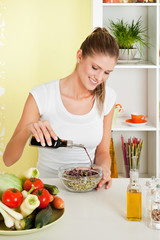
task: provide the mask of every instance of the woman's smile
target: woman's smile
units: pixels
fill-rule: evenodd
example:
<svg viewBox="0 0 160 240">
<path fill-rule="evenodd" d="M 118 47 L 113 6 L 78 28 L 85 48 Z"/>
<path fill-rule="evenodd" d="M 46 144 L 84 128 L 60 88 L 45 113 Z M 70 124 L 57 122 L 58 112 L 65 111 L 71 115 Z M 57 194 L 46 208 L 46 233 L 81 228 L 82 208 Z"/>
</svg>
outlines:
<svg viewBox="0 0 160 240">
<path fill-rule="evenodd" d="M 90 77 L 89 78 L 89 79 L 92 85 L 96 86 L 98 83 L 96 80 Z"/>
</svg>

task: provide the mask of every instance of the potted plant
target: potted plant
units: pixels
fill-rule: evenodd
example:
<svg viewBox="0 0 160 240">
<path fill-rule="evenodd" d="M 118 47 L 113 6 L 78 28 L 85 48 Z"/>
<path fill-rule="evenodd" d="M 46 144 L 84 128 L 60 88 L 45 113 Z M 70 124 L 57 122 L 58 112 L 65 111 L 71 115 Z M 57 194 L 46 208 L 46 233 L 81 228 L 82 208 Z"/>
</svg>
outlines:
<svg viewBox="0 0 160 240">
<path fill-rule="evenodd" d="M 125 59 L 130 60 L 134 58 L 137 52 L 138 51 L 139 51 L 141 58 L 143 55 L 143 48 L 144 46 L 149 47 L 150 43 L 146 40 L 148 37 L 146 33 L 147 29 L 146 27 L 143 27 L 141 17 L 137 20 L 136 24 L 133 19 L 131 24 L 130 24 L 126 22 L 125 23 L 123 19 L 120 20 L 119 18 L 117 22 L 110 20 L 110 26 L 109 28 L 111 32 L 116 39 L 119 45 L 120 52 L 119 53 L 119 59 Z"/>
</svg>

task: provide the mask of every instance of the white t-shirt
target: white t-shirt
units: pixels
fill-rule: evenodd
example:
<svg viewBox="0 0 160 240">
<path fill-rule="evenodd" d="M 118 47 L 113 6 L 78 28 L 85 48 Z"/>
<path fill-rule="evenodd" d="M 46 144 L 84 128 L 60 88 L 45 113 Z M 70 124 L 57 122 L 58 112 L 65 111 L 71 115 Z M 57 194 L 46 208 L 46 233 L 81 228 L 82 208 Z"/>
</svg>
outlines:
<svg viewBox="0 0 160 240">
<path fill-rule="evenodd" d="M 68 112 L 63 104 L 60 93 L 59 82 L 59 78 L 58 80 L 39 85 L 33 88 L 30 92 L 33 96 L 37 104 L 40 114 L 40 120 L 47 120 L 50 124 L 54 131 L 58 137 L 64 140 L 72 140 L 76 144 L 83 144 L 86 148 L 93 162 L 94 160 L 96 147 L 101 141 L 103 134 L 103 121 L 104 115 L 107 115 L 110 111 L 115 103 L 116 99 L 116 95 L 114 91 L 106 85 L 106 94 L 103 113 L 101 117 L 98 111 L 96 101 L 95 101 L 93 106 L 90 112 L 86 114 L 82 115 L 75 115 Z M 59 167 L 64 164 L 73 163 L 88 163 L 89 159 L 86 153 L 83 148 L 78 148 L 74 147 L 72 148 L 62 147 L 54 149 L 39 147 L 39 157 L 37 167 L 39 169 L 41 177 L 57 177 Z"/>
</svg>

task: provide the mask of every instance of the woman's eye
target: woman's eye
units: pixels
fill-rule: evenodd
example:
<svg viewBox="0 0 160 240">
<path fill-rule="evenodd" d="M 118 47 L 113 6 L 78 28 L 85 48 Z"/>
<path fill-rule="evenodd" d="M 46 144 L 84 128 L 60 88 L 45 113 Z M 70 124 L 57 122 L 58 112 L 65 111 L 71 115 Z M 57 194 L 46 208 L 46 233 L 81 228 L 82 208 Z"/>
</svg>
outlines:
<svg viewBox="0 0 160 240">
<path fill-rule="evenodd" d="M 96 67 L 92 66 L 92 67 L 94 70 L 98 70 Z"/>
<path fill-rule="evenodd" d="M 109 75 L 109 72 L 105 72 L 106 75 Z"/>
</svg>

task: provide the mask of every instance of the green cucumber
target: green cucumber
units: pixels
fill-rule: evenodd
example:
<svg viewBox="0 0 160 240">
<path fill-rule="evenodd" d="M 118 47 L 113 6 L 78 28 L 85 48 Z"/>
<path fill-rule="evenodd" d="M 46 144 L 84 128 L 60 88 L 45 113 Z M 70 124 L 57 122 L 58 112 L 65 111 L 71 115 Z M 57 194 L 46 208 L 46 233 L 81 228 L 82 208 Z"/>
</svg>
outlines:
<svg viewBox="0 0 160 240">
<path fill-rule="evenodd" d="M 48 190 L 50 194 L 55 195 L 57 195 L 59 193 L 59 189 L 54 185 L 46 184 L 44 184 L 44 188 Z"/>
<path fill-rule="evenodd" d="M 64 209 L 57 209 L 53 207 L 52 208 L 52 216 L 50 222 L 50 223 L 55 221 L 61 217 L 64 213 Z"/>
<path fill-rule="evenodd" d="M 3 221 L 4 219 L 1 213 L 0 214 L 0 221 Z"/>
<path fill-rule="evenodd" d="M 20 225 L 22 230 L 31 229 L 29 228 L 34 228 L 35 216 L 36 218 L 37 211 L 36 210 L 34 211 L 29 215 L 25 218 L 21 220 L 20 221 Z"/>
<path fill-rule="evenodd" d="M 49 223 L 52 217 L 52 206 L 51 208 L 50 203 L 47 207 L 39 211 L 35 218 L 35 227 L 37 228 L 41 228 Z"/>
</svg>

